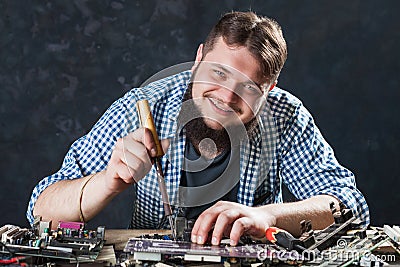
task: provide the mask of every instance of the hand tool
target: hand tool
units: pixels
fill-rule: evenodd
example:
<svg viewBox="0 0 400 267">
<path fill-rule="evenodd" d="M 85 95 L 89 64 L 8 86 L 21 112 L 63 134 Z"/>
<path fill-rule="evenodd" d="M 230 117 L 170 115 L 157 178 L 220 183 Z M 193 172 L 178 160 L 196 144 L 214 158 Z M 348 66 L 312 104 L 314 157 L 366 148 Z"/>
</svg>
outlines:
<svg viewBox="0 0 400 267">
<path fill-rule="evenodd" d="M 294 237 L 288 232 L 282 229 L 280 229 L 276 227 L 269 227 L 266 231 L 266 237 L 271 243 L 275 243 L 285 248 L 285 249 L 292 250 L 294 249 L 300 252 L 305 251 L 303 250 L 307 249 L 302 246 L 302 242 Z"/>
<path fill-rule="evenodd" d="M 136 104 L 137 111 L 139 116 L 140 124 L 141 126 L 146 128 L 150 130 L 154 139 L 156 146 L 156 155 L 153 159 L 155 168 L 156 168 L 159 188 L 162 196 L 163 205 L 164 205 L 165 216 L 168 217 L 169 222 L 174 240 L 176 239 L 176 235 L 174 221 L 172 215 L 172 211 L 165 182 L 164 175 L 162 168 L 161 162 L 161 158 L 164 154 L 161 144 L 159 140 L 154 121 L 150 108 L 148 100 L 139 100 Z"/>
</svg>

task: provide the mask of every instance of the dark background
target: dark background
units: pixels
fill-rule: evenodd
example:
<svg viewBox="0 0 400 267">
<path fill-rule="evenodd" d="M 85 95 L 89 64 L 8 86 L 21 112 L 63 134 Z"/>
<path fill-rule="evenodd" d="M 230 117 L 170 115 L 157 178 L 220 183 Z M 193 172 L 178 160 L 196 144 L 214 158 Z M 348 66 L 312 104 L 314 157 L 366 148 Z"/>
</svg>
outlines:
<svg viewBox="0 0 400 267">
<path fill-rule="evenodd" d="M 400 185 L 399 178 L 400 166 L 399 87 L 400 1 L 174 1 L 87 1 L 83 0 L 65 1 L 0 1 L 0 121 L 1 125 L 0 144 L 0 225 L 7 223 L 26 225 L 25 212 L 32 188 L 41 178 L 57 171 L 68 148 L 74 140 L 87 132 L 110 104 L 133 86 L 138 86 L 149 77 L 164 68 L 179 63 L 193 60 L 198 46 L 223 12 L 234 10 L 250 10 L 275 18 L 281 25 L 288 43 L 289 55 L 278 85 L 298 96 L 311 111 L 328 142 L 333 146 L 340 162 L 355 172 L 359 188 L 365 195 L 370 206 L 373 225 L 399 224 Z M 133 192 L 127 191 L 115 200 L 112 205 L 92 223 L 104 224 L 108 227 L 126 227 L 131 208 L 128 196 Z"/>
</svg>

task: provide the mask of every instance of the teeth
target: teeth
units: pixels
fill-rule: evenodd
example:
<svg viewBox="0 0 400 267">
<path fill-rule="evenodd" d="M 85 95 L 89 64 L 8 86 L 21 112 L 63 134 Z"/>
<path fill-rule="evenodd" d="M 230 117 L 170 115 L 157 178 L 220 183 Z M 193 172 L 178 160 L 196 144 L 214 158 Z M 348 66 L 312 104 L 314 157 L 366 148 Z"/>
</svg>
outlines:
<svg viewBox="0 0 400 267">
<path fill-rule="evenodd" d="M 219 101 L 215 99 L 211 98 L 209 98 L 212 103 L 219 109 L 226 112 L 232 112 L 232 109 L 228 108 L 230 109 L 226 109 L 226 107 L 221 106 L 223 105 L 222 102 Z"/>
</svg>

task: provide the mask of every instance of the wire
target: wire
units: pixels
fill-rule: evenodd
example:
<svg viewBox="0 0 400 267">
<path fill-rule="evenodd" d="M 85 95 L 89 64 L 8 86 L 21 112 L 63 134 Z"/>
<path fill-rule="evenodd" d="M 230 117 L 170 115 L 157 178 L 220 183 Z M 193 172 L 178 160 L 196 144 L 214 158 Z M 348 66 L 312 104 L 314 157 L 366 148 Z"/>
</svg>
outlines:
<svg viewBox="0 0 400 267">
<path fill-rule="evenodd" d="M 26 256 L 39 257 L 39 258 L 46 257 L 50 258 L 67 259 L 65 256 L 64 258 L 58 257 L 53 257 L 50 255 L 42 255 L 41 250 L 32 249 L 28 247 L 23 247 L 25 248 L 20 248 L 19 254 Z M 0 241 L 0 245 L 7 250 L 7 252 L 11 255 L 10 258 L 4 261 L 13 261 L 8 263 L 6 262 L 2 262 L 2 260 L 0 260 L 0 265 L 5 264 L 9 264 L 17 262 L 12 260 L 18 259 L 21 257 L 16 257 L 14 252 L 11 251 L 6 244 Z M 79 267 L 80 260 L 78 256 L 72 253 L 68 252 L 62 252 L 68 255 L 69 259 L 73 259 L 75 260 L 77 265 L 75 266 Z M 24 259 L 27 257 L 23 257 Z"/>
<path fill-rule="evenodd" d="M 8 259 L 0 259 L 0 264 L 10 264 L 15 263 L 23 265 L 20 261 L 24 260 L 27 258 L 23 256 L 18 256 L 20 257 L 15 257 Z"/>
<path fill-rule="evenodd" d="M 122 146 L 124 159 L 127 167 L 128 171 L 130 174 L 135 183 L 136 183 L 136 180 L 135 180 L 132 172 L 129 166 L 127 159 L 125 150 L 124 137 L 122 137 Z"/>
<path fill-rule="evenodd" d="M 13 252 L 10 250 L 6 244 L 0 241 L 0 245 L 7 250 L 7 252 L 12 256 L 10 257 L 14 257 L 15 256 Z"/>
</svg>

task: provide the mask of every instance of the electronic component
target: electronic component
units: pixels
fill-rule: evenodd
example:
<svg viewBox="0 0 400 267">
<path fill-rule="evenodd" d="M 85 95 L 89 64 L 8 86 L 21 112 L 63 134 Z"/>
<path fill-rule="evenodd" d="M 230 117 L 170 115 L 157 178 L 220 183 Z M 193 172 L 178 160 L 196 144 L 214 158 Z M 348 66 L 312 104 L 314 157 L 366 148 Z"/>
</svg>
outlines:
<svg viewBox="0 0 400 267">
<path fill-rule="evenodd" d="M 311 267 L 318 266 L 360 266 L 364 267 L 381 266 L 387 264 L 382 256 L 381 246 L 385 243 L 387 249 L 393 248 L 393 253 L 385 256 L 389 264 L 397 260 L 400 254 L 398 239 L 400 227 L 396 226 L 373 227 L 367 230 L 359 227 L 357 221 L 349 211 L 342 208 L 339 212 L 333 211 L 336 217 L 335 222 L 321 231 L 313 230 L 310 221 L 304 221 L 300 223 L 302 235 L 297 239 L 282 229 L 271 228 L 266 231 L 267 239 L 273 242 L 266 242 L 257 241 L 245 236 L 241 238 L 238 246 L 229 246 L 229 240 L 223 240 L 220 245 L 214 246 L 209 243 L 201 245 L 190 242 L 190 235 L 194 221 L 187 220 L 180 215 L 176 222 L 178 235 L 176 241 L 172 235 L 150 234 L 130 238 L 126 244 L 124 250 L 115 253 L 113 249 L 106 254 L 103 247 L 105 231 L 104 227 L 99 227 L 95 230 L 85 230 L 85 224 L 77 222 L 59 222 L 58 229 L 53 231 L 48 228 L 52 223 L 39 220 L 35 221 L 33 229 L 20 228 L 14 225 L 5 225 L 0 228 L 0 265 L 15 265 L 27 262 L 33 265 L 44 265 L 55 262 L 65 261 L 77 263 L 86 262 L 100 262 L 100 252 L 102 252 L 102 261 L 125 267 L 136 266 L 172 266 L 197 265 L 205 266 L 222 263 L 226 266 L 270 266 L 274 265 Z M 379 251 L 378 255 L 371 254 Z"/>
<path fill-rule="evenodd" d="M 392 240 L 398 244 L 400 244 L 400 228 L 399 226 L 395 226 L 391 227 L 388 225 L 384 225 L 384 231 Z"/>
<path fill-rule="evenodd" d="M 184 260 L 197 261 L 204 261 L 221 262 L 223 258 L 233 258 L 247 260 L 251 259 L 255 261 L 262 259 L 270 259 L 279 258 L 283 261 L 288 261 L 288 260 L 301 262 L 304 260 L 301 254 L 295 255 L 291 252 L 274 245 L 270 244 L 255 243 L 236 246 L 230 246 L 227 244 L 222 244 L 218 246 L 206 245 L 201 245 L 185 241 L 179 241 L 159 239 L 130 238 L 125 247 L 124 252 L 132 253 L 134 258 L 138 260 L 143 260 L 154 257 L 161 258 L 159 257 L 166 255 L 171 256 L 181 256 Z"/>
<path fill-rule="evenodd" d="M 243 237 L 239 246 L 229 246 L 229 242 L 224 242 L 217 247 L 210 244 L 201 245 L 192 243 L 185 236 L 185 232 L 190 236 L 192 224 L 182 216 L 176 217 L 177 234 L 177 240 L 172 240 L 170 235 L 147 235 L 129 239 L 124 249 L 126 253 L 130 254 L 134 264 L 141 264 L 145 263 L 149 266 L 156 266 L 151 263 L 160 262 L 173 265 L 183 265 L 189 262 L 198 262 L 198 264 L 217 263 L 237 264 L 237 266 L 254 264 L 264 266 L 268 266 L 277 264 L 301 266 L 361 266 L 366 267 L 381 266 L 386 262 L 372 254 L 377 248 L 386 242 L 391 241 L 399 254 L 397 240 L 399 226 L 386 226 L 382 229 L 367 230 L 359 227 L 359 221 L 355 218 L 350 210 L 342 207 L 337 211 L 332 204 L 331 208 L 334 218 L 334 223 L 323 230 L 313 230 L 310 221 L 302 221 L 300 225 L 302 235 L 297 239 L 284 230 L 270 227 L 266 232 L 266 237 L 270 242 L 264 243 Z"/>
<path fill-rule="evenodd" d="M 298 239 L 294 238 L 291 234 L 284 230 L 274 227 L 269 227 L 266 231 L 266 239 L 272 243 L 275 243 L 283 247 L 288 250 L 295 250 L 301 252 L 305 250 L 306 250 L 303 246 L 301 241 Z"/>
<path fill-rule="evenodd" d="M 104 227 L 98 227 L 97 230 L 86 230 L 83 223 L 71 222 L 60 222 L 57 229 L 53 231 L 47 226 L 51 226 L 51 222 L 36 221 L 33 229 L 20 228 L 14 225 L 5 225 L 0 228 L 1 241 L 3 249 L 0 252 L 4 261 L 15 259 L 14 255 L 23 256 L 28 256 L 32 258 L 46 258 L 70 260 L 79 262 L 86 261 L 94 261 L 102 249 L 104 242 Z"/>
<path fill-rule="evenodd" d="M 175 218 L 176 236 L 176 240 L 185 241 L 190 241 L 191 239 L 191 232 L 195 222 L 194 220 L 189 220 L 185 218 L 184 213 L 184 209 L 180 207 L 178 210 L 177 216 Z"/>
</svg>

